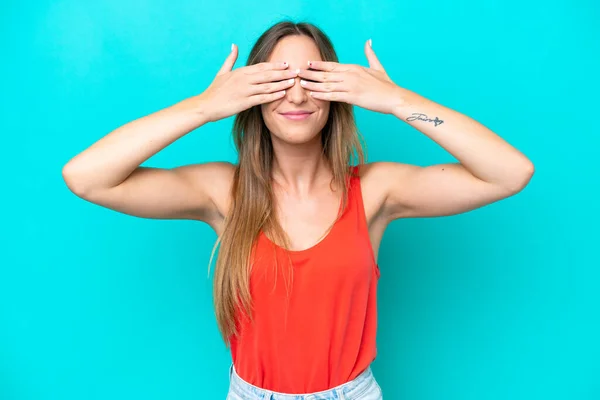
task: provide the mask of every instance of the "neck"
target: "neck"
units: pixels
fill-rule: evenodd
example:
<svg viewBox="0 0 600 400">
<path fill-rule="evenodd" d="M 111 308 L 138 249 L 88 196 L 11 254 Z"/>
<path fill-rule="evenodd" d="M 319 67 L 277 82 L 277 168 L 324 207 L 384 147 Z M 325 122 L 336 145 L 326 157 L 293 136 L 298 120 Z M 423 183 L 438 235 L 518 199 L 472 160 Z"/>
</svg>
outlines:
<svg viewBox="0 0 600 400">
<path fill-rule="evenodd" d="M 314 139 L 309 142 L 300 144 L 293 144 L 282 142 L 273 137 L 273 148 L 274 154 L 272 172 L 272 177 L 275 184 L 284 188 L 288 193 L 305 194 L 310 193 L 315 187 L 320 186 L 326 181 L 329 182 L 331 178 L 331 170 L 323 153 L 323 149 L 321 141 L 321 135 L 317 135 Z"/>
</svg>

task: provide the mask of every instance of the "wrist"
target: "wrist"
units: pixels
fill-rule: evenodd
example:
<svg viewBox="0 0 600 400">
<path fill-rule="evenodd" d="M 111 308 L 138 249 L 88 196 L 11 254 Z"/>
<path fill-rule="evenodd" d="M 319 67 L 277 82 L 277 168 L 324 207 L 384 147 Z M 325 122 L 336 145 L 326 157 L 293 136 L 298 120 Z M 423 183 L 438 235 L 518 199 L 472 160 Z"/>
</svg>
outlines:
<svg viewBox="0 0 600 400">
<path fill-rule="evenodd" d="M 396 90 L 394 106 L 392 110 L 392 114 L 398 118 L 404 120 L 413 113 L 415 109 L 415 105 L 421 101 L 421 96 L 407 89 L 398 86 Z"/>
<path fill-rule="evenodd" d="M 179 102 L 172 106 L 173 109 L 184 114 L 187 117 L 191 118 L 198 126 L 198 127 L 207 123 L 210 122 L 210 119 L 207 115 L 205 106 L 200 95 L 196 95 L 185 99 Z"/>
</svg>

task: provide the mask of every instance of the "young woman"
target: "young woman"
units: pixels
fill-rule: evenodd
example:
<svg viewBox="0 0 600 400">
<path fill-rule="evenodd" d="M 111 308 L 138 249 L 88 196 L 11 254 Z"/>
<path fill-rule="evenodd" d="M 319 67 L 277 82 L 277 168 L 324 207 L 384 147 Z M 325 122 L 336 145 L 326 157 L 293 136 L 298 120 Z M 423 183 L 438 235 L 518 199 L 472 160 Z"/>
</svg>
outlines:
<svg viewBox="0 0 600 400">
<path fill-rule="evenodd" d="M 530 160 L 480 123 L 397 85 L 387 75 L 368 41 L 364 46 L 369 67 L 339 63 L 329 38 L 313 24 L 283 21 L 268 29 L 253 47 L 246 67 L 232 69 L 239 53 L 235 45 L 211 85 L 204 92 L 118 128 L 69 161 L 62 171 L 66 184 L 76 195 L 96 204 L 134 216 L 162 219 L 191 219 L 206 222 L 216 231 L 220 245 L 214 279 L 214 297 L 218 327 L 232 355 L 228 399 L 380 399 L 383 394 L 369 367 L 376 355 L 376 290 L 380 273 L 376 258 L 383 233 L 390 222 L 400 218 L 442 216 L 465 212 L 514 195 L 525 187 L 535 170 Z M 390 114 L 409 124 L 450 152 L 460 163 L 421 167 L 393 162 L 365 163 L 353 114 L 353 104 L 379 113 Z M 165 169 L 139 167 L 146 159 L 196 128 L 235 114 L 234 137 L 239 157 L 238 163 L 210 162 Z M 358 165 L 350 165 L 354 156 Z"/>
</svg>

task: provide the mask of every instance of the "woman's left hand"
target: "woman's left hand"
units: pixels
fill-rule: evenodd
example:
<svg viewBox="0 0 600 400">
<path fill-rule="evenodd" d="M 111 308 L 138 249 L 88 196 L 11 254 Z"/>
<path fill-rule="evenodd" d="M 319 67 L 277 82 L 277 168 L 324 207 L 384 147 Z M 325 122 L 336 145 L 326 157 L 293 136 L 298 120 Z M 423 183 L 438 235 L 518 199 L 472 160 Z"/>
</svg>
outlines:
<svg viewBox="0 0 600 400">
<path fill-rule="evenodd" d="M 389 114 L 401 103 L 401 88 L 390 79 L 368 42 L 365 45 L 365 51 L 369 64 L 369 68 L 357 65 L 323 61 L 309 61 L 309 70 L 302 69 L 298 75 L 301 79 L 301 86 L 310 91 L 310 95 L 315 99 L 344 102 L 377 112 Z"/>
</svg>

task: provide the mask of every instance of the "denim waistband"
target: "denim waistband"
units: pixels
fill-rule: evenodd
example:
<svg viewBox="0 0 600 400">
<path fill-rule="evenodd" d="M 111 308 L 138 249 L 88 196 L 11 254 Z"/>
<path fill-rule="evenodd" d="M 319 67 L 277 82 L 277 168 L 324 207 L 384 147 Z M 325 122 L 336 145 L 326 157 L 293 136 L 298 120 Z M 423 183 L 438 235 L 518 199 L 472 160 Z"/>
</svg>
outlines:
<svg viewBox="0 0 600 400">
<path fill-rule="evenodd" d="M 300 394 L 290 394 L 277 392 L 261 388 L 253 385 L 245 381 L 239 376 L 235 370 L 233 362 L 229 369 L 229 374 L 230 386 L 227 400 L 296 400 L 327 400 L 334 399 L 345 400 L 356 399 L 370 391 L 378 395 L 372 399 L 380 399 L 380 388 L 375 379 L 370 366 L 369 366 L 354 379 L 345 383 L 324 391 Z"/>
</svg>

